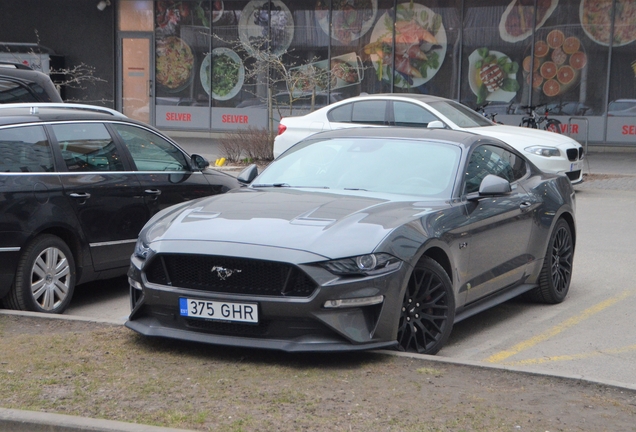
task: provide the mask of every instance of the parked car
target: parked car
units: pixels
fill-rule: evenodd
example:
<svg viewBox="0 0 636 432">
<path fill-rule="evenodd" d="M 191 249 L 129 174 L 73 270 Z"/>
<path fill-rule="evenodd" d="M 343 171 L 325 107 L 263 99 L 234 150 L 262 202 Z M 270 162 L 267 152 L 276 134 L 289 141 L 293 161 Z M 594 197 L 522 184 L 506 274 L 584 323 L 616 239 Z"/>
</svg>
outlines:
<svg viewBox="0 0 636 432">
<path fill-rule="evenodd" d="M 570 285 L 576 236 L 575 193 L 567 177 L 543 173 L 519 152 L 497 139 L 461 131 L 406 128 L 359 128 L 325 132 L 306 139 L 272 162 L 258 178 L 253 165 L 238 176 L 243 181 L 253 180 L 249 187 L 171 207 L 156 215 L 141 231 L 131 262 L 129 274 L 132 311 L 125 326 L 141 334 L 224 345 L 277 349 L 289 351 L 336 351 L 397 347 L 407 351 L 434 354 L 444 345 L 455 322 L 523 293 L 544 303 L 559 303 L 565 299 Z"/>
<path fill-rule="evenodd" d="M 62 102 L 62 99 L 54 84 L 48 75 L 34 70 L 28 66 L 17 63 L 5 62 L 0 62 L 0 103 L 42 102 Z"/>
<path fill-rule="evenodd" d="M 84 105 L 35 103 L 0 105 L 0 274 L 0 297 L 4 308 L 53 313 L 62 313 L 68 305 L 76 285 L 96 279 L 103 279 L 125 274 L 140 230 L 153 215 L 171 205 L 201 197 L 225 192 L 240 185 L 233 176 L 207 169 L 208 163 L 202 156 L 186 154 L 176 143 L 145 124 L 131 120 L 114 110 Z"/>
<path fill-rule="evenodd" d="M 636 99 L 618 99 L 609 103 L 607 116 L 636 116 Z"/>
<path fill-rule="evenodd" d="M 466 130 L 502 140 L 520 152 L 545 172 L 566 174 L 573 184 L 583 181 L 582 173 L 584 149 L 578 142 L 567 136 L 534 129 L 496 124 L 462 104 L 451 100 L 427 95 L 409 94 L 378 94 L 354 97 L 335 103 L 304 116 L 282 118 L 280 122 L 277 136 L 274 142 L 274 157 L 277 157 L 290 147 L 304 138 L 320 131 L 360 126 L 399 126 L 425 128 L 446 128 L 456 130 Z"/>
</svg>

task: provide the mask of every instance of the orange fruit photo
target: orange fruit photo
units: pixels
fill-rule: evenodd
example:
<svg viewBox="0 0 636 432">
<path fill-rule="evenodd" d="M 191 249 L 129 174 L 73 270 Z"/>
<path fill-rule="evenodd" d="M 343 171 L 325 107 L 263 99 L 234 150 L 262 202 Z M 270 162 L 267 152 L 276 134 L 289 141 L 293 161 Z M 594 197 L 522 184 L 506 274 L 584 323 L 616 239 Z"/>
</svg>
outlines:
<svg viewBox="0 0 636 432">
<path fill-rule="evenodd" d="M 561 65 L 565 63 L 567 59 L 567 55 L 561 48 L 558 48 L 554 49 L 551 55 L 551 58 L 557 65 Z"/>
<path fill-rule="evenodd" d="M 566 38 L 563 44 L 562 48 L 565 53 L 569 55 L 570 55 L 578 51 L 581 45 L 580 41 L 577 37 L 571 36 L 567 38 Z"/>
<path fill-rule="evenodd" d="M 532 87 L 535 88 L 539 88 L 545 79 L 538 73 L 534 73 L 532 74 L 528 74 L 526 77 L 526 83 L 530 84 L 530 80 L 532 79 Z"/>
<path fill-rule="evenodd" d="M 540 71 L 541 76 L 546 79 L 550 79 L 554 77 L 556 75 L 557 71 L 557 65 L 553 62 L 549 61 L 545 61 L 541 66 Z"/>
<path fill-rule="evenodd" d="M 547 36 L 546 41 L 549 47 L 554 49 L 557 48 L 561 47 L 564 42 L 565 38 L 563 32 L 557 29 L 550 31 Z"/>
<path fill-rule="evenodd" d="M 575 70 L 579 70 L 586 66 L 587 62 L 587 58 L 585 53 L 580 51 L 576 51 L 578 52 L 573 53 L 570 58 L 569 63 Z"/>
<path fill-rule="evenodd" d="M 549 50 L 549 48 L 546 42 L 542 41 L 537 41 L 535 44 L 534 50 L 535 56 L 539 57 L 543 57 L 548 54 Z"/>
<path fill-rule="evenodd" d="M 559 83 L 555 80 L 551 79 L 546 81 L 543 85 L 543 92 L 546 96 L 551 97 L 558 95 L 561 89 L 561 87 Z"/>
<path fill-rule="evenodd" d="M 526 73 L 530 72 L 530 69 L 532 60 L 531 56 L 528 56 L 524 58 L 523 63 L 523 68 Z M 538 70 L 541 64 L 541 63 L 540 59 L 535 57 L 534 60 L 533 66 L 532 66 L 534 71 Z"/>
<path fill-rule="evenodd" d="M 572 82 L 575 76 L 575 72 L 573 68 L 571 66 L 565 65 L 560 67 L 556 73 L 557 79 L 561 84 L 566 85 Z"/>
</svg>

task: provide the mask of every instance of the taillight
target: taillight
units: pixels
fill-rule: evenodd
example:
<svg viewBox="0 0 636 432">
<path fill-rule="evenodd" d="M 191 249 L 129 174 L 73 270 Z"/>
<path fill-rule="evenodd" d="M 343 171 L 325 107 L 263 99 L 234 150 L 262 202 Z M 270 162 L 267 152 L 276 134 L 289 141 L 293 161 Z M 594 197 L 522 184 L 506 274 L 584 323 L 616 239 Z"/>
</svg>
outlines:
<svg viewBox="0 0 636 432">
<path fill-rule="evenodd" d="M 279 123 L 278 128 L 278 135 L 280 135 L 284 132 L 285 132 L 287 128 L 286 127 L 285 125 Z"/>
</svg>

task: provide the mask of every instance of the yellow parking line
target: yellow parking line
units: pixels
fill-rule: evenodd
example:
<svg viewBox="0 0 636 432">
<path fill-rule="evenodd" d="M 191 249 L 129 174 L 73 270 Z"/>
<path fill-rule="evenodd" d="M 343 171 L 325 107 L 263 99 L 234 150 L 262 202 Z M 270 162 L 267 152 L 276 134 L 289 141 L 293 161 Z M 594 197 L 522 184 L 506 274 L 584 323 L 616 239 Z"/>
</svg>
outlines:
<svg viewBox="0 0 636 432">
<path fill-rule="evenodd" d="M 592 352 L 570 355 L 553 356 L 540 358 L 530 359 L 512 362 L 505 362 L 502 364 L 509 366 L 513 366 L 536 365 L 551 362 L 568 361 L 584 359 L 602 355 L 610 355 L 619 354 L 627 352 L 636 351 L 636 345 L 631 345 L 626 347 L 604 350 L 600 350 Z"/>
<path fill-rule="evenodd" d="M 543 333 L 517 344 L 510 349 L 499 352 L 485 359 L 486 362 L 495 363 L 501 363 L 508 358 L 532 347 L 574 326 L 620 301 L 634 294 L 634 292 L 627 290 L 617 296 L 606 300 L 585 310 L 579 315 L 572 317 L 560 324 L 555 326 Z"/>
</svg>

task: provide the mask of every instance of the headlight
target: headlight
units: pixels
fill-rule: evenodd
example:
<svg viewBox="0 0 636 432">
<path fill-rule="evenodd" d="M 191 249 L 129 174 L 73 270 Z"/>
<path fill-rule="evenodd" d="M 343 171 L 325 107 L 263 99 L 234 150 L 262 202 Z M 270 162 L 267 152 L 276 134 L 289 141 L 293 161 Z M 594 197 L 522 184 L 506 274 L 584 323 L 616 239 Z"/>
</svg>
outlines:
<svg viewBox="0 0 636 432">
<path fill-rule="evenodd" d="M 561 155 L 559 150 L 553 147 L 537 146 L 532 146 L 524 149 L 525 151 L 532 154 L 548 157 L 557 157 Z"/>
<path fill-rule="evenodd" d="M 143 241 L 141 235 L 137 240 L 133 253 L 135 257 L 145 260 L 147 258 L 151 251 L 150 247 Z"/>
<path fill-rule="evenodd" d="M 370 254 L 329 261 L 319 264 L 332 273 L 338 275 L 350 276 L 361 275 L 369 276 L 387 273 L 395 270 L 399 268 L 402 261 L 389 254 L 384 253 Z"/>
</svg>

